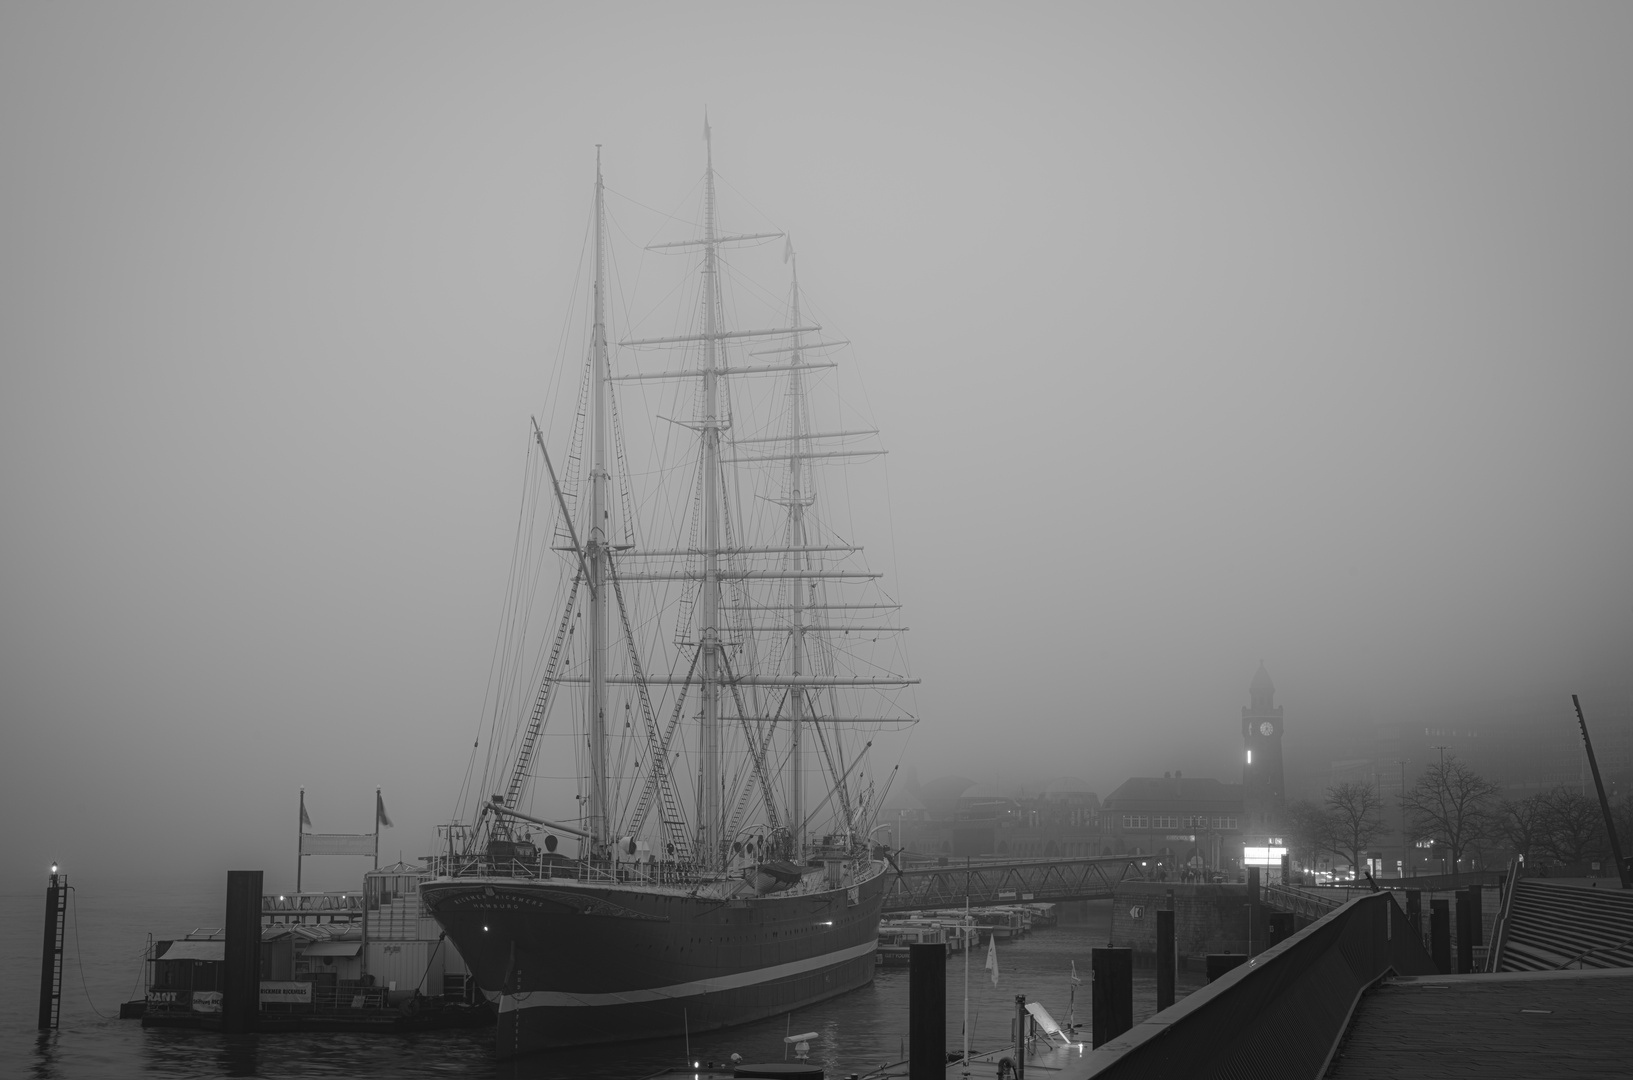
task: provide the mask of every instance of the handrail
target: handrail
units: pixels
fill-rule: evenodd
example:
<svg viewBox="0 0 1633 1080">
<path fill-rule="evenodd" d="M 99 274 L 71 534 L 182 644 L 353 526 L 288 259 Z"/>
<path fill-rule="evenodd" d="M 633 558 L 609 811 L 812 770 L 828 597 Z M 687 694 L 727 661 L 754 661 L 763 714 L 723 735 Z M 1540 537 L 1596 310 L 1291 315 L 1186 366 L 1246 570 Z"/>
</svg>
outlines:
<svg viewBox="0 0 1633 1080">
<path fill-rule="evenodd" d="M 1503 886 L 1503 890 L 1491 940 L 1487 951 L 1485 971 L 1492 972 L 1500 970 L 1502 952 L 1507 940 L 1510 927 L 1511 914 L 1518 882 L 1522 876 L 1523 868 L 1518 859 L 1511 862 Z"/>
<path fill-rule="evenodd" d="M 1392 894 L 1380 893 L 1354 898 L 1295 935 L 1082 1058 L 1083 1068 L 1069 1067 L 1057 1080 L 1077 1080 L 1088 1077 L 1284 1077 L 1311 1080 L 1324 1074 L 1363 992 L 1386 974 L 1434 975 L 1437 969 Z"/>
</svg>

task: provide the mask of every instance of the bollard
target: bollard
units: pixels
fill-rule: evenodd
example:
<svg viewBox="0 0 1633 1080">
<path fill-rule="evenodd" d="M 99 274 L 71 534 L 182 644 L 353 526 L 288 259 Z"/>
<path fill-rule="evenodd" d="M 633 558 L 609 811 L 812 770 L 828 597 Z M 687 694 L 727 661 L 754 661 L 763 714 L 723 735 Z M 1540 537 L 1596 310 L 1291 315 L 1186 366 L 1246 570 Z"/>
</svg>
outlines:
<svg viewBox="0 0 1633 1080">
<path fill-rule="evenodd" d="M 223 1030 L 229 1034 L 256 1031 L 259 1007 L 260 959 L 260 925 L 263 871 L 228 871 L 221 1015 Z"/>
<path fill-rule="evenodd" d="M 1451 974 L 1450 920 L 1449 901 L 1441 898 L 1432 898 L 1430 924 L 1431 956 L 1438 971 L 1442 974 Z"/>
<path fill-rule="evenodd" d="M 1176 964 L 1175 929 L 1175 912 L 1171 910 L 1159 910 L 1156 914 L 1157 953 L 1156 958 L 1156 1007 L 1159 1012 L 1171 1006 L 1175 1003 Z"/>
<path fill-rule="evenodd" d="M 1286 885 L 1291 884 L 1291 876 L 1290 855 L 1285 853 L 1280 856 L 1281 884 Z"/>
<path fill-rule="evenodd" d="M 1474 933 L 1472 929 L 1473 902 L 1469 894 L 1471 890 L 1466 889 L 1456 892 L 1456 974 L 1469 974 L 1473 968 L 1473 955 Z"/>
<path fill-rule="evenodd" d="M 909 1080 L 943 1080 L 946 1073 L 946 944 L 909 944 L 910 975 L 909 1060 Z"/>
<path fill-rule="evenodd" d="M 1093 1047 L 1097 1048 L 1133 1027 L 1133 950 L 1128 948 L 1098 948 L 1091 950 L 1092 1030 Z"/>
</svg>

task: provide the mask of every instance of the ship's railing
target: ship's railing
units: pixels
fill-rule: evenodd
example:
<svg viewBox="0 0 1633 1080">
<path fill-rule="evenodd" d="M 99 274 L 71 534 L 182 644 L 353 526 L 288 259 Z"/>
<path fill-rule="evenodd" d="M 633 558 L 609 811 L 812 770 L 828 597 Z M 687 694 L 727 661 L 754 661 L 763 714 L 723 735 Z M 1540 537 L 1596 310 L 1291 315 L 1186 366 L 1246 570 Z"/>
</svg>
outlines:
<svg viewBox="0 0 1633 1080">
<path fill-rule="evenodd" d="M 569 880 L 582 882 L 623 883 L 654 885 L 690 885 L 718 879 L 718 875 L 705 873 L 692 864 L 672 861 L 624 862 L 613 864 L 541 859 L 534 862 L 491 859 L 479 856 L 437 856 L 432 859 L 432 872 L 441 877 L 506 877 L 524 880 Z"/>
</svg>

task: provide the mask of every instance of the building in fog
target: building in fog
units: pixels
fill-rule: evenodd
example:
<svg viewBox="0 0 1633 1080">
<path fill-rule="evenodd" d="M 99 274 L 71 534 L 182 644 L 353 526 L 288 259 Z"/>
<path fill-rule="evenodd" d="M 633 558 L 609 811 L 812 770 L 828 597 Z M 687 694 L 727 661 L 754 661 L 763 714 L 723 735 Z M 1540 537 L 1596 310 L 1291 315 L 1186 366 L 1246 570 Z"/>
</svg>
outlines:
<svg viewBox="0 0 1633 1080">
<path fill-rule="evenodd" d="M 1262 661 L 1249 686 L 1249 703 L 1241 712 L 1242 783 L 1234 784 L 1210 778 L 1185 778 L 1178 769 L 1161 777 L 1130 778 L 1105 800 L 1102 815 L 1105 854 L 1152 854 L 1168 872 L 1196 871 L 1233 873 L 1242 867 L 1245 849 L 1275 850 L 1283 846 L 1280 823 L 1286 800 L 1282 748 L 1284 713 L 1274 702 L 1274 686 Z"/>
<path fill-rule="evenodd" d="M 881 825 L 895 825 L 896 845 L 916 854 L 942 856 L 1078 857 L 1098 854 L 1101 846 L 1099 798 L 1082 779 L 1067 777 L 1053 781 L 1040 792 L 1011 791 L 959 777 L 908 785 L 901 795 L 892 794 L 881 817 Z"/>
<path fill-rule="evenodd" d="M 1176 770 L 1161 777 L 1131 777 L 1106 798 L 1101 814 L 1105 838 L 1102 854 L 1151 854 L 1166 871 L 1232 872 L 1239 867 L 1242 854 L 1243 785 L 1226 783 L 1212 778 L 1187 778 Z"/>
</svg>

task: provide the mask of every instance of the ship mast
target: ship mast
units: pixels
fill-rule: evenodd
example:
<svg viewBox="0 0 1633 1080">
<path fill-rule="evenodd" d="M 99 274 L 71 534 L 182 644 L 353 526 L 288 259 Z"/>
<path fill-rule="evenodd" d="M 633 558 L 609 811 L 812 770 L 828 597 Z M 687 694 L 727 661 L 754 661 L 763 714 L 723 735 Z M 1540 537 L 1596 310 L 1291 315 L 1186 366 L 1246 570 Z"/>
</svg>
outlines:
<svg viewBox="0 0 1633 1080">
<path fill-rule="evenodd" d="M 798 329 L 801 325 L 797 259 L 790 240 L 787 247 L 792 271 L 792 325 L 795 329 L 792 345 L 789 395 L 791 416 L 789 468 L 789 567 L 796 571 L 805 570 L 809 556 L 805 551 L 804 502 L 801 485 L 805 437 L 803 429 L 803 391 L 801 337 Z M 802 732 L 805 692 L 797 683 L 791 689 L 791 743 L 790 764 L 792 775 L 790 802 L 791 845 L 796 862 L 804 857 L 804 834 Z M 791 675 L 797 680 L 804 672 L 804 612 L 806 581 L 801 575 L 792 579 Z"/>
<path fill-rule="evenodd" d="M 706 115 L 704 128 L 707 158 L 705 192 L 703 287 L 704 313 L 702 451 L 704 535 L 704 578 L 701 591 L 702 605 L 699 643 L 701 684 L 699 843 L 696 851 L 706 867 L 718 866 L 724 854 L 720 716 L 719 595 L 719 532 L 720 426 L 718 416 L 718 252 L 715 179 L 712 164 L 712 137 Z"/>
<path fill-rule="evenodd" d="M 606 851 L 611 839 L 608 806 L 607 680 L 606 665 L 607 637 L 607 598 L 604 584 L 610 555 L 607 505 L 608 383 L 609 370 L 605 313 L 604 219 L 604 188 L 598 143 L 596 163 L 594 241 L 594 321 L 592 337 L 590 512 L 585 555 L 590 593 L 589 687 L 586 728 L 589 741 L 589 779 L 585 815 L 594 856 Z"/>
</svg>

